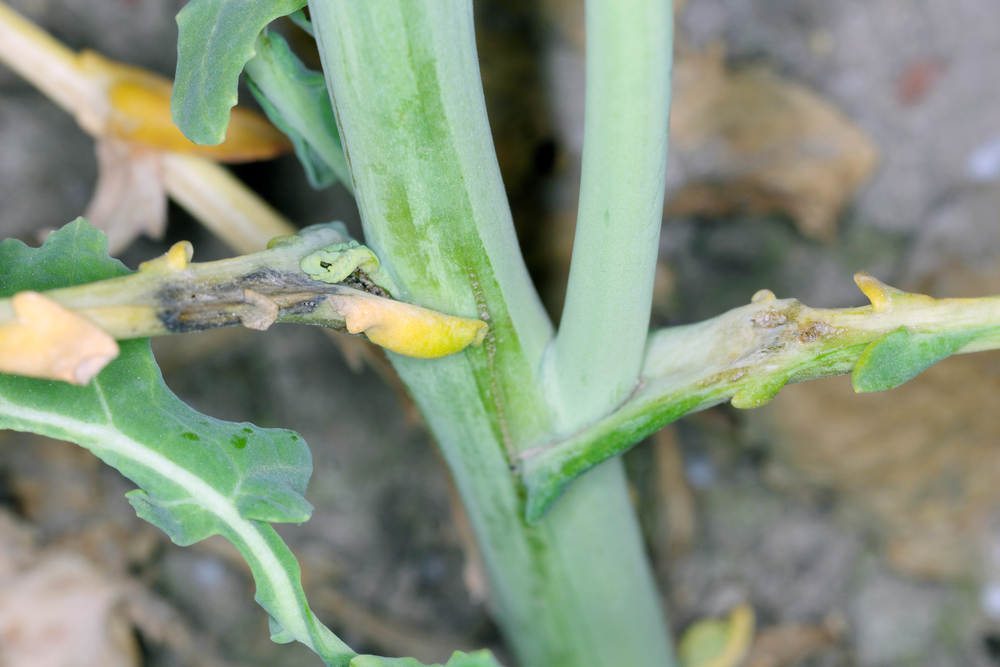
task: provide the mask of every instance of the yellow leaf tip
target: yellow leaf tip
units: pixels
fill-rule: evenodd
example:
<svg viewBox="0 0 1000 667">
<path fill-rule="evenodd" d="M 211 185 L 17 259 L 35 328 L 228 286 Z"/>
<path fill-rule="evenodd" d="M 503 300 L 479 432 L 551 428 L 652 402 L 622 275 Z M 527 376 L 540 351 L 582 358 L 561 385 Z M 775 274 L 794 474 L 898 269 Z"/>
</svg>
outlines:
<svg viewBox="0 0 1000 667">
<path fill-rule="evenodd" d="M 158 270 L 173 271 L 181 271 L 186 269 L 193 256 L 193 247 L 191 243 L 187 241 L 180 241 L 172 246 L 164 255 L 142 263 L 138 266 L 140 271 Z"/>
<path fill-rule="evenodd" d="M 886 312 L 891 308 L 892 292 L 894 290 L 875 278 L 866 271 L 859 271 L 854 275 L 854 279 L 857 285 L 870 301 L 875 312 Z"/>
<path fill-rule="evenodd" d="M 290 244 L 299 241 L 300 237 L 294 234 L 289 235 L 283 235 L 274 237 L 267 242 L 266 249 L 270 249 Z"/>
<path fill-rule="evenodd" d="M 477 347 L 483 343 L 488 332 L 488 325 L 485 321 L 479 320 L 472 320 L 475 330 L 475 334 L 470 344 L 472 347 Z"/>
</svg>

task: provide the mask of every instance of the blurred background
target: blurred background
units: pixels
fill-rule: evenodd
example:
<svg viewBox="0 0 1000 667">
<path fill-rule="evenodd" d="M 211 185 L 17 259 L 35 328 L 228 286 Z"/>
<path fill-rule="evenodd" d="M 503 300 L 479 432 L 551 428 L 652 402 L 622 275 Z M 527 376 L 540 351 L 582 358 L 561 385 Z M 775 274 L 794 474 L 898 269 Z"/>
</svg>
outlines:
<svg viewBox="0 0 1000 667">
<path fill-rule="evenodd" d="M 677 7 L 676 62 L 667 189 L 653 316 L 656 327 L 697 321 L 746 303 L 762 287 L 822 308 L 865 304 L 850 276 L 863 268 L 893 286 L 939 297 L 1000 294 L 1000 147 L 1000 3 L 985 0 L 689 0 Z M 846 377 L 786 387 L 770 405 L 748 412 L 722 406 L 684 418 L 625 455 L 635 499 L 674 634 L 745 601 L 755 610 L 759 630 L 746 663 L 755 667 L 991 666 L 1000 663 L 1000 355 L 989 353 L 947 359 L 898 390 L 855 396 Z M 236 328 L 153 341 L 166 381 L 183 400 L 213 417 L 297 429 L 312 447 L 315 469 L 308 496 L 317 509 L 308 524 L 279 527 L 301 562 L 306 592 L 317 615 L 357 651 L 444 661 L 453 650 L 488 646 L 513 665 L 489 617 L 486 584 L 450 481 L 415 412 L 377 351 L 357 340 L 281 325 L 263 333 Z M 0 431 L 0 666 L 5 667 L 316 665 L 318 660 L 301 645 L 272 645 L 248 572 L 234 549 L 217 537 L 182 550 L 135 516 L 123 495 L 132 485 L 82 448 L 34 436 Z M 483 80 L 500 162 L 526 259 L 553 317 L 558 317 L 571 249 L 582 145 L 585 38 L 582 0 L 476 0 L 475 7 Z M 63 112 L 14 74 L 0 66 L 0 234 L 37 245 L 40 232 L 70 222 L 87 208 L 98 175 L 93 141 Z M 12 0 L 10 4 L 74 49 L 86 48 L 172 76 L 180 0 Z M 358 210 L 342 186 L 314 192 L 293 155 L 233 170 L 297 226 L 342 219 L 360 236 Z M 120 256 L 132 268 L 183 238 L 194 242 L 196 262 L 226 257 L 232 252 L 173 204 L 163 239 L 138 238 Z M 309 62 L 309 44 L 300 34 L 295 46 Z"/>
</svg>

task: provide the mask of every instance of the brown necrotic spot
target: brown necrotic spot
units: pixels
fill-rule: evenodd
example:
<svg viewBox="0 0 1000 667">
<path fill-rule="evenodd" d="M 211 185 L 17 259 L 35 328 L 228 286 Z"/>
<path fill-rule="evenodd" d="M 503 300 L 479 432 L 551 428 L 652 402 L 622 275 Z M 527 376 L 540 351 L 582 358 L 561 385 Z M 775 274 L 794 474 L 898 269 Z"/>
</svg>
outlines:
<svg viewBox="0 0 1000 667">
<path fill-rule="evenodd" d="M 830 334 L 834 328 L 825 323 L 819 322 L 815 322 L 800 332 L 798 340 L 803 343 L 811 343 Z"/>
</svg>

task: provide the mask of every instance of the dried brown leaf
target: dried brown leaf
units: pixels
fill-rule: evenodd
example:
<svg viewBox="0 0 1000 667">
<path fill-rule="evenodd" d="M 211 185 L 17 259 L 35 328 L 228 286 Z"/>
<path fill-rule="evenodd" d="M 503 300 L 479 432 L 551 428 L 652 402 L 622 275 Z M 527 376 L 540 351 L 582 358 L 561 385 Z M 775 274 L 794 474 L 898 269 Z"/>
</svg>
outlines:
<svg viewBox="0 0 1000 667">
<path fill-rule="evenodd" d="M 742 211 L 760 213 L 783 212 L 791 216 L 804 236 L 832 239 L 841 210 L 872 173 L 877 163 L 877 151 L 870 139 L 836 107 L 805 87 L 784 79 L 764 65 L 733 71 L 724 66 L 722 49 L 716 48 L 702 53 L 681 55 L 676 59 L 670 136 L 672 159 L 679 162 L 682 177 L 672 185 L 665 210 L 668 215 L 724 215 Z"/>
<path fill-rule="evenodd" d="M 84 216 L 96 227 L 105 232 L 109 239 L 109 254 L 115 255 L 126 248 L 138 237 L 144 234 L 153 239 L 162 239 L 167 219 L 167 198 L 160 152 L 112 138 L 98 139 L 96 146 L 99 169 L 95 191 Z"/>
<path fill-rule="evenodd" d="M 828 630 L 822 627 L 797 625 L 785 625 L 760 630 L 744 667 L 783 667 L 790 665 L 831 644 L 832 638 Z"/>
</svg>

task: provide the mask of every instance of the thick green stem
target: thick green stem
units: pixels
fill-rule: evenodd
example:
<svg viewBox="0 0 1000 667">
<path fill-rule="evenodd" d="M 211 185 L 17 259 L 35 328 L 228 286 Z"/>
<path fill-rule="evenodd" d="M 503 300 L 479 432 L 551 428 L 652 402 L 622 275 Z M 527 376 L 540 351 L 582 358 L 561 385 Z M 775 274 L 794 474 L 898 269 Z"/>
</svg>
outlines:
<svg viewBox="0 0 1000 667">
<path fill-rule="evenodd" d="M 672 48 L 672 12 L 670 0 L 588 0 L 586 7 L 586 94 L 584 155 L 579 210 L 566 301 L 557 337 L 546 361 L 546 376 L 553 389 L 561 430 L 572 431 L 613 410 L 632 390 L 639 375 L 648 328 L 664 194 Z"/>
<path fill-rule="evenodd" d="M 366 230 L 366 243 L 378 253 L 404 300 L 488 321 L 491 329 L 482 348 L 421 364 L 393 355 L 393 363 L 413 394 L 452 471 L 479 540 L 490 577 L 499 622 L 523 665 L 540 667 L 625 665 L 661 667 L 672 663 L 658 598 L 630 509 L 620 468 L 613 466 L 574 487 L 550 518 L 534 527 L 524 521 L 524 488 L 511 466 L 519 452 L 553 437 L 550 408 L 538 377 L 542 354 L 553 333 L 521 260 L 490 137 L 475 52 L 471 6 L 468 0 L 311 0 L 310 10 Z"/>
</svg>

